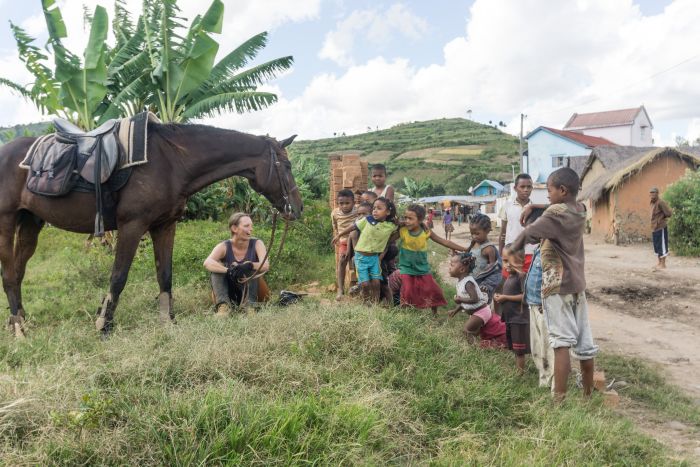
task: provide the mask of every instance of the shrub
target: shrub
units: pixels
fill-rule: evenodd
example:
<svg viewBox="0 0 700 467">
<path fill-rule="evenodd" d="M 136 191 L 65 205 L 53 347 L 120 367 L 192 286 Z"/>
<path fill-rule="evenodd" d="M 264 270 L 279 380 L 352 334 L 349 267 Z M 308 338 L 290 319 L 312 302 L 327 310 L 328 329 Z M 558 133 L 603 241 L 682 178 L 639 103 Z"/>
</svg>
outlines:
<svg viewBox="0 0 700 467">
<path fill-rule="evenodd" d="M 676 254 L 683 256 L 700 256 L 700 171 L 688 171 L 686 175 L 675 183 L 669 186 L 663 196 L 675 212 L 669 221 L 670 239 L 671 247 Z"/>
</svg>

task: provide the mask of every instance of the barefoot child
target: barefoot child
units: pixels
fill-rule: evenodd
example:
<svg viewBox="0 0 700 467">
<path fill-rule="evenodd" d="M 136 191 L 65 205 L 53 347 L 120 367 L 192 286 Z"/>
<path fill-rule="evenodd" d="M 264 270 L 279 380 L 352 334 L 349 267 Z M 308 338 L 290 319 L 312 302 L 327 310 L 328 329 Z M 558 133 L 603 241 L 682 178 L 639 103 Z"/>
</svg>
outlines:
<svg viewBox="0 0 700 467">
<path fill-rule="evenodd" d="M 580 361 L 584 395 L 590 396 L 593 384 L 594 357 L 598 349 L 593 340 L 588 318 L 585 290 L 583 231 L 586 219 L 586 210 L 584 205 L 575 200 L 580 184 L 578 175 L 570 168 L 560 168 L 552 173 L 547 180 L 548 195 L 551 204 L 539 219 L 525 228 L 512 245 L 512 250 L 521 250 L 526 243 L 533 243 L 541 240 L 542 282 L 541 290 L 545 321 L 548 327 L 550 345 L 554 348 L 554 394 L 556 400 L 562 400 L 566 394 L 568 377 L 571 369 L 569 351 Z"/>
<path fill-rule="evenodd" d="M 467 249 L 451 241 L 442 239 L 432 231 L 424 227 L 423 223 L 426 213 L 424 207 L 415 204 L 409 206 L 404 213 L 405 218 L 403 226 L 399 228 L 399 266 L 401 277 L 400 302 L 402 306 L 410 306 L 423 309 L 432 308 L 433 315 L 437 315 L 437 308 L 447 304 L 441 288 L 435 281 L 430 271 L 427 252 L 429 239 L 453 250 L 463 251 Z"/>
<path fill-rule="evenodd" d="M 508 271 L 508 276 L 504 281 L 502 293 L 495 293 L 493 302 L 498 303 L 502 321 L 506 323 L 506 335 L 508 348 L 515 354 L 516 366 L 520 375 L 524 375 L 525 361 L 525 355 L 530 353 L 529 318 L 529 311 L 527 306 L 523 301 L 524 296 L 523 289 L 524 273 L 521 272 L 523 267 L 524 256 L 522 252 L 510 250 L 510 245 L 506 245 L 503 250 L 503 259 L 504 269 Z"/>
<path fill-rule="evenodd" d="M 354 257 L 355 246 L 359 238 L 359 231 L 354 228 L 348 236 L 348 255 L 347 253 L 348 262 L 351 273 L 351 286 L 348 292 L 349 295 L 356 295 L 359 290 L 357 283 L 357 279 L 355 270 Z M 365 202 L 360 202 L 360 204 L 356 206 L 356 221 L 364 218 L 370 215 L 372 210 L 372 204 Z"/>
<path fill-rule="evenodd" d="M 485 287 L 488 292 L 490 298 L 493 296 L 495 289 L 501 282 L 501 259 L 496 244 L 488 240 L 488 235 L 491 230 L 491 221 L 489 217 L 484 214 L 474 214 L 469 225 L 472 241 L 468 251 L 474 255 L 475 261 L 475 267 L 472 275 L 480 287 Z"/>
<path fill-rule="evenodd" d="M 470 342 L 480 341 L 481 347 L 490 347 L 503 348 L 506 344 L 506 331 L 505 324 L 501 321 L 499 316 L 492 312 L 490 308 L 488 295 L 480 289 L 471 274 L 475 268 L 476 258 L 472 253 L 461 253 L 450 257 L 450 276 L 458 279 L 456 290 L 457 294 L 454 298 L 457 305 L 455 309 L 449 312 L 449 316 L 453 317 L 458 311 L 463 311 L 470 315 L 464 329 L 464 334 Z"/>
<path fill-rule="evenodd" d="M 354 206 L 354 195 L 351 190 L 344 189 L 338 192 L 336 201 L 337 206 L 332 212 L 331 216 L 333 232 L 334 237 L 339 232 L 353 225 L 357 217 L 357 213 Z M 336 271 L 337 291 L 336 300 L 340 300 L 344 295 L 345 291 L 345 278 L 348 261 L 348 236 L 340 237 L 336 246 L 337 254 L 339 258 Z"/>
<path fill-rule="evenodd" d="M 363 219 L 357 220 L 355 224 L 338 233 L 333 239 L 332 244 L 337 243 L 340 238 L 347 235 L 354 229 L 360 230 L 360 235 L 355 248 L 355 255 L 354 260 L 359 283 L 365 300 L 372 303 L 378 303 L 380 294 L 380 284 L 382 277 L 380 265 L 380 255 L 382 255 L 391 236 L 397 229 L 396 220 L 396 208 L 392 202 L 384 198 L 378 198 L 373 205 L 372 214 Z"/>
</svg>

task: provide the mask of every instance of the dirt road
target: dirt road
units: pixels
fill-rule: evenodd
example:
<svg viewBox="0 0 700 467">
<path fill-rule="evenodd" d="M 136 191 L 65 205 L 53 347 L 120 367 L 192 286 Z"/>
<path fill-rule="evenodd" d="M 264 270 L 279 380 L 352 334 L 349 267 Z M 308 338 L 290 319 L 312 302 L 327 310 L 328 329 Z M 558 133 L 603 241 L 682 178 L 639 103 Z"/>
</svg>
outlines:
<svg viewBox="0 0 700 467">
<path fill-rule="evenodd" d="M 636 356 L 658 365 L 671 381 L 700 403 L 700 259 L 669 257 L 667 270 L 656 272 L 651 270 L 656 261 L 650 244 L 623 246 L 611 245 L 587 236 L 585 240 L 587 290 L 589 302 L 589 316 L 595 339 L 603 349 L 626 355 Z M 452 239 L 459 243 L 468 243 L 468 228 L 464 224 L 455 230 Z M 445 262 L 440 268 L 442 277 L 447 279 L 447 266 Z M 436 225 L 436 234 L 444 235 L 440 225 Z"/>
</svg>

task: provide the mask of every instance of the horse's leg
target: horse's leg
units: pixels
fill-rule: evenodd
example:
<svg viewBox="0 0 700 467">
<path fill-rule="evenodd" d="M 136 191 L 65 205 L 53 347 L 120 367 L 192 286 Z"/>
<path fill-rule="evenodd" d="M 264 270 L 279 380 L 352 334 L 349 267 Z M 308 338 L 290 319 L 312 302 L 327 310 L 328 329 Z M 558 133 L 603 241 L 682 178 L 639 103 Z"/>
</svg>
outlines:
<svg viewBox="0 0 700 467">
<path fill-rule="evenodd" d="M 107 336 L 110 332 L 113 326 L 113 322 L 114 312 L 118 303 L 119 297 L 125 286 L 130 268 L 141 238 L 146 229 L 141 223 L 131 222 L 120 227 L 110 284 L 110 291 L 104 299 L 100 308 L 95 324 L 98 331 L 102 331 L 103 335 Z"/>
<path fill-rule="evenodd" d="M 155 261 L 160 292 L 159 297 L 159 312 L 161 321 L 165 323 L 174 322 L 174 317 L 172 293 L 172 259 L 174 242 L 176 227 L 176 222 L 150 229 L 150 233 L 153 243 Z"/>
<path fill-rule="evenodd" d="M 0 217 L 0 267 L 2 274 L 2 278 L 3 288 L 6 294 L 10 308 L 11 315 L 8 323 L 10 331 L 14 333 L 16 337 L 23 337 L 23 318 L 18 314 L 19 310 L 17 275 L 14 260 L 14 253 L 13 249 L 15 230 L 16 216 L 13 214 Z"/>
<path fill-rule="evenodd" d="M 44 221 L 28 213 L 21 216 L 17 223 L 16 234 L 16 238 L 14 246 L 14 257 L 17 285 L 18 315 L 24 318 L 25 314 L 22 301 L 22 284 L 26 269 L 27 263 L 34 253 L 38 242 L 39 233 L 43 227 Z"/>
</svg>

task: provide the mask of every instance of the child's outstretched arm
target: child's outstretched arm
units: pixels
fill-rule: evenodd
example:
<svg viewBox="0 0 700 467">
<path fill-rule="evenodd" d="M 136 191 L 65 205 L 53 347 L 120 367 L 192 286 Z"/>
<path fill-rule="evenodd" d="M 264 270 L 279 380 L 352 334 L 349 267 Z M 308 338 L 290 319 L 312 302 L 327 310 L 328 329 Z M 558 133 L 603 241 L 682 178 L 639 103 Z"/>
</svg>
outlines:
<svg viewBox="0 0 700 467">
<path fill-rule="evenodd" d="M 526 227 L 514 241 L 511 246 L 512 249 L 518 251 L 523 249 L 525 244 L 538 243 L 542 240 L 556 238 L 560 233 L 560 223 L 556 220 L 557 214 L 552 212 L 552 209 L 548 209 L 535 221 Z"/>
<path fill-rule="evenodd" d="M 338 233 L 334 236 L 332 240 L 332 244 L 336 244 L 340 238 L 348 235 L 357 228 L 355 225 L 353 225 L 349 227 Z"/>
<path fill-rule="evenodd" d="M 549 204 L 535 204 L 531 203 L 523 207 L 520 218 L 520 225 L 525 226 L 527 220 L 532 213 L 533 209 L 547 209 L 549 206 Z"/>
<path fill-rule="evenodd" d="M 448 248 L 452 250 L 459 251 L 467 251 L 468 249 L 467 247 L 459 245 L 451 241 L 442 238 L 436 234 L 432 230 L 429 238 L 439 244 Z"/>
</svg>

